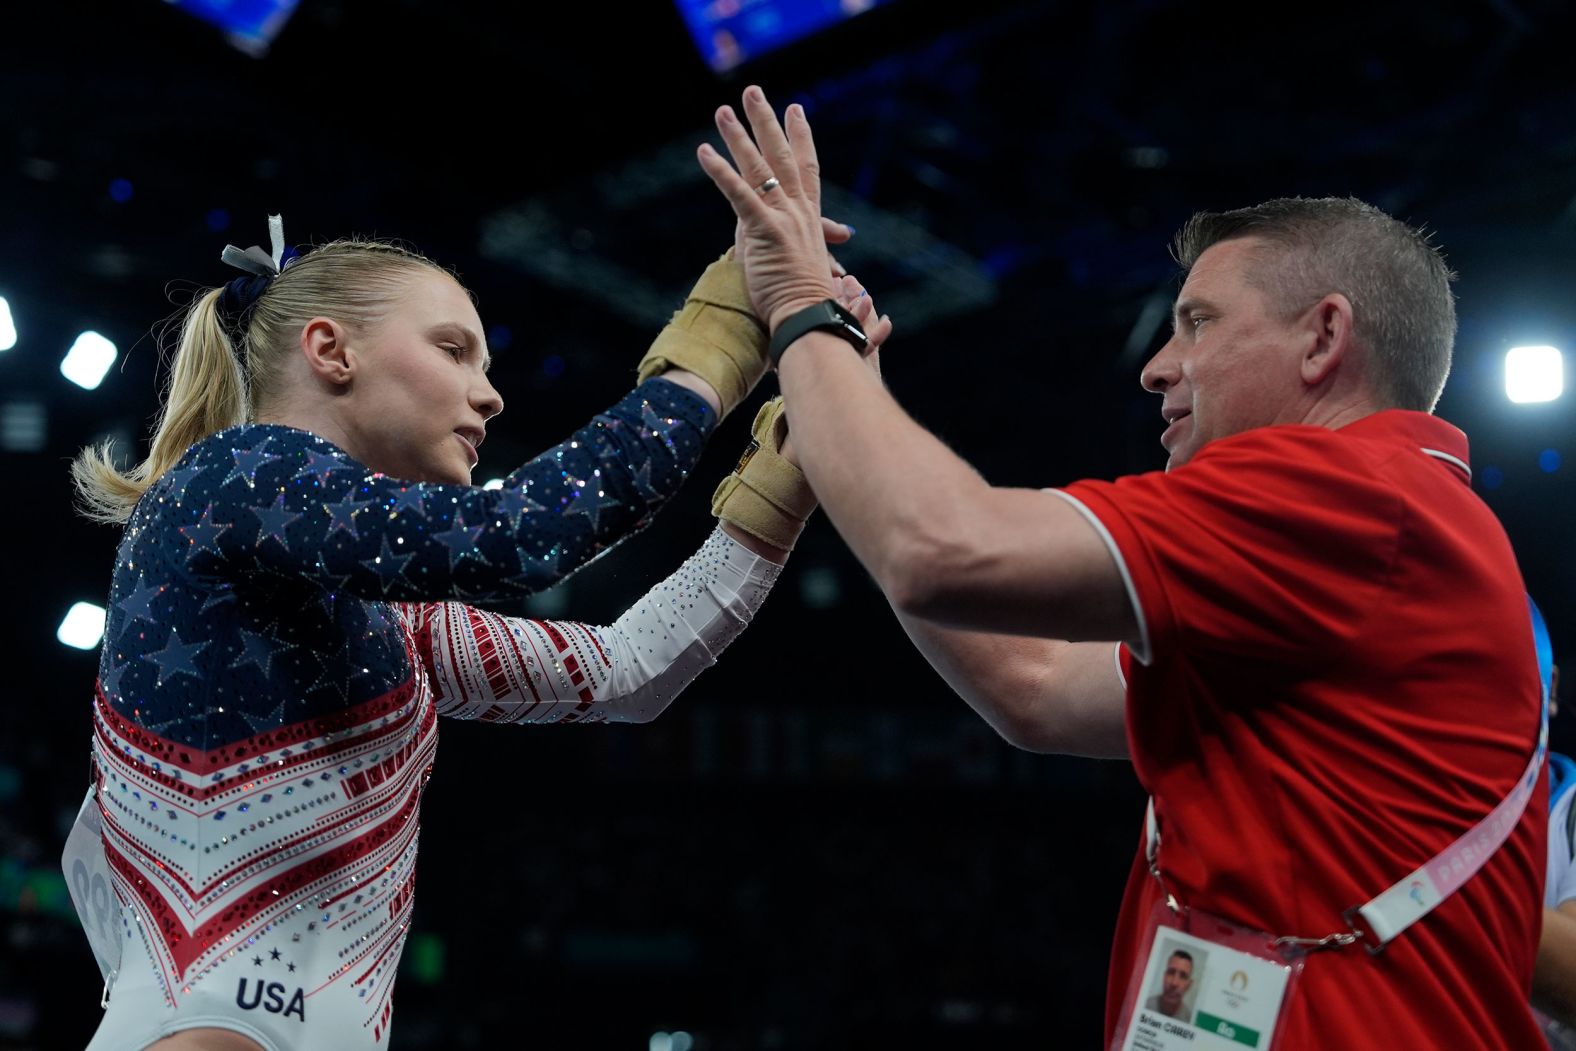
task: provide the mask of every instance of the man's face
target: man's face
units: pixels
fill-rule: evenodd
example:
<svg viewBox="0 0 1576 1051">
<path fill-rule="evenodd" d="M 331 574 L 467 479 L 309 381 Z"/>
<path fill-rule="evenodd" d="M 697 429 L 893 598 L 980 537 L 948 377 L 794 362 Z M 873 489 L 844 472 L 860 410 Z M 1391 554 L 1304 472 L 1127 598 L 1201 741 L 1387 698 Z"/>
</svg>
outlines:
<svg viewBox="0 0 1576 1051">
<path fill-rule="evenodd" d="M 1162 415 L 1168 425 L 1160 441 L 1169 454 L 1168 469 L 1183 465 L 1210 441 L 1257 427 L 1299 419 L 1298 402 L 1305 392 L 1300 373 L 1301 341 L 1295 320 L 1282 320 L 1266 293 L 1249 283 L 1248 276 L 1273 248 L 1255 237 L 1219 242 L 1202 253 L 1188 275 L 1173 310 L 1173 337 L 1144 367 L 1141 377 L 1144 389 L 1163 395 Z"/>
<path fill-rule="evenodd" d="M 1173 954 L 1169 959 L 1164 973 L 1161 999 L 1167 1010 L 1172 1011 L 1177 1009 L 1191 985 L 1193 969 L 1192 959 Z"/>
</svg>

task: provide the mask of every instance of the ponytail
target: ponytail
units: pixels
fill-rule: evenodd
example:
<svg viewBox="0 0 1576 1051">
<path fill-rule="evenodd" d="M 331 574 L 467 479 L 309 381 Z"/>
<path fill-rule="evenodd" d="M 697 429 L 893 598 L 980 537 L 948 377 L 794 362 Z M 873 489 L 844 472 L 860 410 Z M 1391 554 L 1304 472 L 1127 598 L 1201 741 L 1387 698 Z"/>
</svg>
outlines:
<svg viewBox="0 0 1576 1051">
<path fill-rule="evenodd" d="M 333 241 L 291 260 L 285 269 L 242 290 L 240 296 L 225 299 L 228 286 L 207 291 L 186 312 L 148 458 L 124 473 L 115 466 L 111 441 L 84 449 L 71 466 L 72 477 L 82 512 L 93 520 L 113 524 L 127 522 L 140 497 L 196 443 L 226 428 L 249 422 L 260 404 L 266 409 L 286 386 L 284 372 L 301 329 L 313 316 L 328 315 L 359 331 L 373 326 L 404 293 L 412 276 L 424 272 L 449 273 L 424 256 L 395 243 L 361 239 Z"/>
<path fill-rule="evenodd" d="M 185 317 L 148 458 L 124 473 L 115 465 L 112 439 L 82 450 L 70 470 L 83 515 L 104 523 L 124 523 L 145 491 L 179 460 L 191 445 L 223 429 L 246 422 L 249 409 L 247 386 L 238 358 L 218 317 L 217 304 L 223 289 L 212 289 L 193 302 Z"/>
</svg>

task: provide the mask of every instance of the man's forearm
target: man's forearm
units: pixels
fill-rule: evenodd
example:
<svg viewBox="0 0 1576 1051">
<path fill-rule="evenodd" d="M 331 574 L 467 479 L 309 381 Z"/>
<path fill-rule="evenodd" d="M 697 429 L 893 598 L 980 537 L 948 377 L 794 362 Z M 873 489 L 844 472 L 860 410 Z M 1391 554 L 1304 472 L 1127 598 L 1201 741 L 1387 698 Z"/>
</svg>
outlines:
<svg viewBox="0 0 1576 1051">
<path fill-rule="evenodd" d="M 962 460 L 909 418 L 847 343 L 834 336 L 816 331 L 800 339 L 783 357 L 780 376 L 792 432 L 802 466 L 824 508 L 846 542 L 888 595 L 902 605 L 908 549 L 933 533 L 944 534 L 948 527 L 933 520 L 961 512 L 989 486 Z"/>
<path fill-rule="evenodd" d="M 948 628 L 895 611 L 911 641 L 948 685 L 1009 743 L 1029 751 L 1107 758 L 1126 758 L 1125 694 L 1111 644 L 1070 642 Z"/>
<path fill-rule="evenodd" d="M 844 341 L 815 331 L 788 348 L 779 369 L 791 427 L 805 474 L 835 526 L 894 606 L 906 614 L 961 628 L 1070 640 L 1132 640 L 1138 637 L 1137 619 L 1113 554 L 1094 527 L 1068 502 L 1041 490 L 990 487 L 970 466 L 908 416 Z"/>
</svg>

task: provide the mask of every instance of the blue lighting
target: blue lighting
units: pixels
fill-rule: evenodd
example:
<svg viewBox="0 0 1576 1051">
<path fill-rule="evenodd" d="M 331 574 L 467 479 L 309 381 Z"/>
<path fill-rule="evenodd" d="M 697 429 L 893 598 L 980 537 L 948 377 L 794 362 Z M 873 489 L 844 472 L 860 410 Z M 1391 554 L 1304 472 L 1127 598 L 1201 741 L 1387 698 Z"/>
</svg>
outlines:
<svg viewBox="0 0 1576 1051">
<path fill-rule="evenodd" d="M 1504 481 L 1503 471 L 1496 466 L 1488 465 L 1483 468 L 1480 473 L 1480 480 L 1483 488 L 1490 491 L 1499 489 Z"/>
<path fill-rule="evenodd" d="M 216 233 L 225 231 L 229 229 L 231 221 L 228 211 L 222 208 L 215 208 L 208 213 L 205 220 L 208 230 Z"/>
<path fill-rule="evenodd" d="M 117 178 L 110 183 L 109 192 L 111 199 L 118 203 L 125 203 L 132 199 L 134 191 L 132 183 L 124 178 Z"/>
<path fill-rule="evenodd" d="M 487 332 L 486 336 L 489 347 L 492 351 L 501 351 L 507 349 L 512 341 L 512 331 L 507 325 L 500 324 L 492 326 Z"/>
<path fill-rule="evenodd" d="M 564 373 L 566 366 L 564 359 L 558 354 L 550 354 L 543 359 L 541 367 L 544 374 L 549 378 L 557 378 Z"/>
<path fill-rule="evenodd" d="M 760 55 L 827 28 L 887 1 L 883 0 L 720 0 L 675 0 L 696 46 L 709 66 L 716 72 L 726 72 Z"/>
<path fill-rule="evenodd" d="M 1538 466 L 1544 473 L 1554 473 L 1560 468 L 1562 461 L 1560 453 L 1551 447 L 1540 452 L 1538 456 Z"/>
<path fill-rule="evenodd" d="M 254 57 L 262 56 L 294 12 L 299 0 L 166 0 L 172 5 L 224 30 L 231 44 Z"/>
</svg>

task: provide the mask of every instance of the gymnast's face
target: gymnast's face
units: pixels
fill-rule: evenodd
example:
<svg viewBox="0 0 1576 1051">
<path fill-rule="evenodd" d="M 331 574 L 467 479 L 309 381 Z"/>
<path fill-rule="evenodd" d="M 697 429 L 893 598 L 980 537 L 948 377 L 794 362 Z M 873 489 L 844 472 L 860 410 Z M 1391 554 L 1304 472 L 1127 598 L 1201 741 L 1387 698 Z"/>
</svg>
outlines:
<svg viewBox="0 0 1576 1051">
<path fill-rule="evenodd" d="M 390 312 L 367 330 L 350 337 L 355 365 L 347 393 L 346 422 L 354 447 L 349 450 L 375 469 L 397 479 L 469 485 L 488 420 L 503 410 L 503 400 L 486 376 L 490 360 L 480 320 L 467 292 L 449 276 L 433 269 L 411 277 Z"/>
<path fill-rule="evenodd" d="M 1188 462 L 1207 442 L 1258 427 L 1298 419 L 1305 388 L 1300 373 L 1301 345 L 1295 320 L 1283 317 L 1267 294 L 1248 280 L 1255 266 L 1262 267 L 1264 241 L 1250 237 L 1219 242 L 1201 254 L 1190 271 L 1174 306 L 1172 338 L 1143 368 L 1141 380 L 1145 389 L 1163 395 L 1162 415 L 1167 425 L 1160 442 L 1169 454 L 1167 470 Z"/>
</svg>

